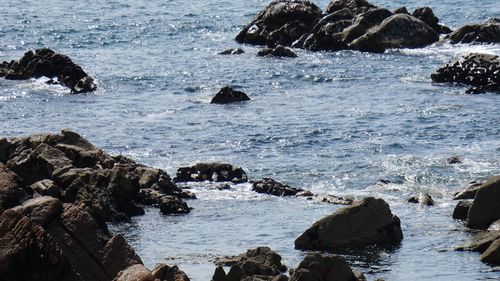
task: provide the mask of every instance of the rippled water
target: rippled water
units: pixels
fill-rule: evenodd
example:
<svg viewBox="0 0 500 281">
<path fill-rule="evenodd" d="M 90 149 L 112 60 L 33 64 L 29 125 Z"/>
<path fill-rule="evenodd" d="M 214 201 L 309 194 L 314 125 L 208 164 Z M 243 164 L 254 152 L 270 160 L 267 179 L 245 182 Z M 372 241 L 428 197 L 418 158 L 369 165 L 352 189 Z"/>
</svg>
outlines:
<svg viewBox="0 0 500 281">
<path fill-rule="evenodd" d="M 0 81 L 0 136 L 14 136 L 71 128 L 111 153 L 126 155 L 146 164 L 162 168 L 173 174 L 177 167 L 199 161 L 224 161 L 243 167 L 252 179 L 266 176 L 319 193 L 381 197 L 390 202 L 393 212 L 401 218 L 405 238 L 401 246 L 389 251 L 373 249 L 364 254 L 346 253 L 352 266 L 367 273 L 368 279 L 383 278 L 390 280 L 480 280 L 500 278 L 499 274 L 480 262 L 478 253 L 446 251 L 471 237 L 460 224 L 450 219 L 454 204 L 450 199 L 452 194 L 472 179 L 483 179 L 500 172 L 500 95 L 466 95 L 464 87 L 432 84 L 429 77 L 436 68 L 455 56 L 475 51 L 500 54 L 500 46 L 437 45 L 422 49 L 390 51 L 384 54 L 370 54 L 347 51 L 332 53 L 298 51 L 297 59 L 256 58 L 258 47 L 242 46 L 247 53 L 239 56 L 221 56 L 216 53 L 238 45 L 233 40 L 239 29 L 266 5 L 267 1 L 207 1 L 192 3 L 176 1 L 0 1 L 0 60 L 18 59 L 28 49 L 48 47 L 68 55 L 98 80 L 99 90 L 93 94 L 71 96 L 66 88 L 46 85 L 43 81 Z M 292 198 L 273 198 L 251 192 L 249 185 L 238 185 L 231 191 L 213 191 L 205 184 L 192 186 L 200 199 L 187 202 L 195 209 L 187 216 L 161 216 L 156 209 L 148 209 L 145 216 L 134 218 L 132 223 L 111 226 L 115 232 L 123 233 L 149 267 L 158 262 L 177 264 L 195 281 L 209 280 L 214 270 L 213 260 L 216 256 L 240 253 L 251 247 L 267 245 L 280 253 L 288 266 L 296 266 L 304 254 L 293 249 L 293 242 L 310 224 L 339 207 Z M 379 1 L 371 2 L 392 9 L 405 5 L 411 10 L 420 6 L 431 6 L 442 23 L 454 28 L 469 22 L 478 22 L 500 15 L 498 1 Z M 209 99 L 225 84 L 244 90 L 253 100 L 247 103 L 224 106 L 209 105 Z M 438 204 L 429 208 L 405 203 L 407 196 L 420 191 L 430 192 Z M 454 155 L 462 156 L 463 165 L 447 165 L 445 159 Z M 393 179 L 400 183 L 383 186 L 374 184 L 380 179 Z M 314 2 L 324 9 L 329 1 Z"/>
</svg>

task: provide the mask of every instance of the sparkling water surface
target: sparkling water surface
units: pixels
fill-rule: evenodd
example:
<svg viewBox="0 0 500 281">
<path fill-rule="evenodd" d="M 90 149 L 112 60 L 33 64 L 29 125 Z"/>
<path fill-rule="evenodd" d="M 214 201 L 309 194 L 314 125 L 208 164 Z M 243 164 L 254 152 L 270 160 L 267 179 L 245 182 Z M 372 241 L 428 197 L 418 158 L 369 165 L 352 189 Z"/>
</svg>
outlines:
<svg viewBox="0 0 500 281">
<path fill-rule="evenodd" d="M 0 1 L 0 60 L 19 59 L 27 49 L 47 47 L 68 55 L 99 81 L 99 90 L 93 94 L 71 95 L 65 87 L 45 85 L 44 79 L 24 81 L 0 80 L 0 136 L 15 136 L 71 128 L 112 154 L 123 154 L 143 163 L 164 169 L 173 175 L 177 167 L 200 161 L 222 161 L 243 167 L 252 179 L 269 177 L 322 194 L 381 197 L 390 203 L 393 213 L 400 217 L 405 238 L 400 246 L 393 249 L 367 249 L 366 253 L 344 253 L 353 267 L 366 273 L 368 279 L 383 278 L 387 280 L 499 280 L 500 274 L 479 261 L 479 253 L 449 251 L 472 236 L 461 224 L 450 217 L 456 202 L 451 201 L 452 194 L 472 180 L 485 179 L 500 172 L 500 95 L 465 95 L 466 87 L 431 84 L 430 73 L 455 56 L 472 52 L 500 53 L 500 45 L 458 45 L 438 44 L 422 49 L 389 51 L 381 55 L 346 51 L 332 53 L 297 50 L 297 59 L 256 58 L 258 47 L 237 44 L 233 39 L 243 25 L 269 2 L 265 1 L 205 1 L 201 2 L 169 1 Z M 332 212 L 339 207 L 295 198 L 277 198 L 250 192 L 250 184 L 238 185 L 227 191 L 211 190 L 209 184 L 189 185 L 200 199 L 187 201 L 194 211 L 186 216 L 162 216 L 157 209 L 146 209 L 146 215 L 134 218 L 130 223 L 109 225 L 114 232 L 122 233 L 150 268 L 159 262 L 178 265 L 195 281 L 210 280 L 215 268 L 213 261 L 216 257 L 241 253 L 250 248 L 266 244 L 281 255 L 288 266 L 295 267 L 305 254 L 293 249 L 293 241 L 316 220 Z M 498 1 L 374 1 L 373 4 L 391 9 L 406 5 L 410 11 L 420 6 L 430 6 L 443 24 L 456 28 L 464 24 L 500 16 Z M 252 98 L 251 102 L 222 106 L 208 104 L 211 97 L 225 84 L 246 92 Z M 436 207 L 426 207 L 405 203 L 408 196 L 420 192 L 429 192 L 436 201 Z M 240 46 L 246 53 L 238 56 L 219 56 L 218 51 Z M 457 154 L 464 164 L 448 165 L 446 159 Z M 380 179 L 390 179 L 396 183 L 382 186 L 375 183 Z M 321 9 L 327 6 L 328 0 L 314 1 Z"/>
</svg>

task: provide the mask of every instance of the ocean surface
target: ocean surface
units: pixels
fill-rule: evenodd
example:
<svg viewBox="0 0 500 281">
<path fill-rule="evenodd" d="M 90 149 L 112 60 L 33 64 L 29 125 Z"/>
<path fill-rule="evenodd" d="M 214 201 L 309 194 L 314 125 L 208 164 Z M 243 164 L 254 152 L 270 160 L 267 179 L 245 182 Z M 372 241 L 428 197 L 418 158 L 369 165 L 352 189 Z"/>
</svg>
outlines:
<svg viewBox="0 0 500 281">
<path fill-rule="evenodd" d="M 145 164 L 165 169 L 172 177 L 178 167 L 201 161 L 219 161 L 241 166 L 252 179 L 268 177 L 321 194 L 380 197 L 389 202 L 393 213 L 400 217 L 405 238 L 401 245 L 391 250 L 369 249 L 364 253 L 344 253 L 352 267 L 365 273 L 368 279 L 403 280 L 500 280 L 500 274 L 479 261 L 479 253 L 449 250 L 468 241 L 472 234 L 450 216 L 455 204 L 450 197 L 472 180 L 481 180 L 500 173 L 500 94 L 467 95 L 463 86 L 432 84 L 429 74 L 455 56 L 472 52 L 500 53 L 500 45 L 456 45 L 438 44 L 422 49 L 389 51 L 381 55 L 346 51 L 332 53 L 297 50 L 298 59 L 257 58 L 258 47 L 237 44 L 233 39 L 238 32 L 268 1 L 208 1 L 196 2 L 173 0 L 68 1 L 0 0 L 0 61 L 18 59 L 29 49 L 48 47 L 67 55 L 98 81 L 99 90 L 93 94 L 70 95 L 67 88 L 45 84 L 44 79 L 21 81 L 0 80 L 0 136 L 20 136 L 71 128 L 111 154 L 123 154 Z M 190 215 L 164 216 L 156 209 L 146 209 L 146 214 L 127 223 L 109 225 L 113 231 L 124 235 L 149 268 L 160 262 L 177 265 L 195 281 L 209 281 L 215 269 L 213 262 L 217 256 L 240 254 L 250 248 L 265 245 L 278 252 L 289 267 L 296 267 L 306 253 L 294 250 L 293 241 L 316 220 L 336 210 L 339 206 L 292 198 L 277 198 L 252 192 L 248 183 L 227 191 L 212 190 L 209 183 L 189 185 L 199 198 L 187 202 L 194 209 Z M 392 1 L 372 0 L 373 4 L 391 9 L 406 5 L 410 11 L 420 6 L 430 6 L 443 24 L 454 28 L 500 15 L 499 0 Z M 208 104 L 211 98 L 225 84 L 248 93 L 252 102 L 221 106 Z M 427 207 L 406 203 L 407 197 L 426 191 L 437 201 L 435 206 Z M 245 54 L 237 56 L 221 56 L 216 53 L 232 47 L 243 47 Z M 462 164 L 448 165 L 447 158 L 458 155 L 464 160 Z M 376 184 L 379 179 L 393 180 L 389 185 Z M 324 10 L 328 0 L 314 1 Z"/>
</svg>

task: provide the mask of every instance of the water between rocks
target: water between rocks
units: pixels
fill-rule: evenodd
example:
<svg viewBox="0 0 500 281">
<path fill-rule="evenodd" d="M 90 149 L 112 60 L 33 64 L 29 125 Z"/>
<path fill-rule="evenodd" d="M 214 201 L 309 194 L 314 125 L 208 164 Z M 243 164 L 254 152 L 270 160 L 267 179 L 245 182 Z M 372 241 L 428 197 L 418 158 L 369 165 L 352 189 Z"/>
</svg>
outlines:
<svg viewBox="0 0 500 281">
<path fill-rule="evenodd" d="M 15 136 L 71 128 L 112 154 L 123 154 L 143 163 L 165 169 L 173 176 L 177 167 L 199 161 L 223 161 L 243 167 L 252 179 L 269 177 L 319 193 L 383 197 L 401 219 L 405 237 L 401 246 L 391 250 L 370 249 L 365 254 L 345 253 L 353 267 L 365 272 L 369 279 L 404 280 L 475 280 L 498 279 L 500 274 L 480 262 L 478 253 L 447 251 L 452 247 L 468 240 L 470 235 L 460 223 L 452 220 L 452 194 L 471 180 L 484 179 L 500 171 L 500 95 L 464 95 L 466 87 L 432 84 L 429 77 L 436 68 L 456 55 L 479 51 L 500 55 L 500 46 L 435 45 L 424 49 L 389 51 L 382 55 L 345 51 L 334 53 L 297 51 L 297 59 L 256 58 L 258 47 L 240 46 L 247 52 L 238 56 L 219 56 L 217 52 L 239 46 L 232 40 L 241 27 L 266 5 L 267 1 L 206 1 L 194 3 L 183 1 L 36 1 L 0 1 L 1 33 L 0 60 L 19 59 L 27 49 L 49 47 L 69 56 L 98 80 L 99 90 L 94 94 L 70 95 L 67 88 L 46 85 L 43 79 L 32 81 L 0 81 L 0 136 Z M 251 192 L 249 183 L 227 191 L 211 190 L 208 184 L 191 185 L 199 199 L 187 202 L 194 210 L 187 216 L 163 216 L 155 209 L 147 209 L 145 216 L 134 218 L 131 223 L 111 225 L 113 231 L 124 235 L 149 268 L 159 261 L 178 265 L 195 281 L 210 280 L 214 270 L 213 260 L 216 256 L 240 253 L 251 247 L 267 245 L 282 255 L 287 265 L 294 267 L 305 254 L 293 249 L 293 242 L 311 223 L 339 207 L 292 198 L 275 198 Z M 411 10 L 420 6 L 430 6 L 443 24 L 456 28 L 468 22 L 480 22 L 500 14 L 497 0 L 473 1 L 389 1 L 373 0 L 374 4 L 392 9 L 405 5 Z M 225 106 L 209 105 L 210 98 L 225 84 L 247 93 L 253 101 Z M 422 191 L 430 193 L 437 203 L 433 208 L 405 203 L 408 196 Z M 457 154 L 464 160 L 462 164 L 448 165 L 446 159 Z M 389 185 L 375 184 L 380 178 L 394 181 Z M 314 3 L 324 9 L 329 1 L 321 0 Z"/>
</svg>

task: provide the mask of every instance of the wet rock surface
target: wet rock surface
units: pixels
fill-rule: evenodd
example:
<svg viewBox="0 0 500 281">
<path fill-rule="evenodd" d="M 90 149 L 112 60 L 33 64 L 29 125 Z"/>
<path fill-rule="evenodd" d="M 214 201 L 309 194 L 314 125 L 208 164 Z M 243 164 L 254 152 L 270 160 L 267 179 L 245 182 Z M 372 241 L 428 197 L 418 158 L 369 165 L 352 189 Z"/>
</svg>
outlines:
<svg viewBox="0 0 500 281">
<path fill-rule="evenodd" d="M 231 103 L 247 101 L 251 100 L 244 92 L 238 91 L 233 89 L 233 88 L 226 86 L 221 89 L 212 99 L 210 103 L 213 104 L 227 104 Z"/>
<path fill-rule="evenodd" d="M 175 182 L 200 182 L 204 181 L 223 182 L 243 183 L 248 181 L 247 175 L 243 169 L 238 167 L 235 167 L 229 164 L 214 162 L 209 162 L 207 163 L 198 163 L 192 166 L 182 167 L 177 170 L 176 176 L 174 179 Z"/>
<path fill-rule="evenodd" d="M 301 192 L 305 191 L 302 189 L 291 187 L 288 185 L 279 182 L 273 179 L 269 178 L 265 178 L 255 181 L 252 185 L 252 190 L 259 193 L 263 193 L 276 196 L 294 196 Z"/>
<path fill-rule="evenodd" d="M 500 60 L 499 56 L 487 54 L 471 53 L 472 54 L 457 58 L 435 71 L 431 76 L 432 82 L 443 83 L 458 83 L 473 86 L 473 87 L 467 90 L 467 93 L 482 93 L 489 92 L 500 93 Z"/>
<path fill-rule="evenodd" d="M 474 199 L 475 196 L 477 192 L 483 183 L 484 182 L 480 182 L 472 181 L 461 191 L 456 193 L 453 198 L 453 200 L 457 200 Z"/>
<path fill-rule="evenodd" d="M 486 229 L 494 222 L 500 218 L 500 176 L 494 176 L 481 185 L 468 212 L 466 227 L 480 229 Z"/>
<path fill-rule="evenodd" d="M 434 205 L 434 201 L 430 195 L 425 193 L 421 193 L 417 196 L 414 196 L 408 199 L 408 202 L 413 203 L 415 203 L 428 206 L 432 206 Z"/>
<path fill-rule="evenodd" d="M 93 78 L 88 75 L 82 68 L 74 63 L 68 56 L 57 53 L 49 49 L 38 49 L 34 51 L 27 51 L 19 61 L 3 62 L 0 66 L 0 77 L 5 77 L 5 79 L 18 80 L 23 80 L 33 78 L 38 78 L 44 76 L 50 78 L 56 78 L 59 83 L 71 89 L 71 93 L 82 93 L 95 91 L 97 88 Z"/>
<path fill-rule="evenodd" d="M 479 24 L 468 24 L 461 27 L 444 38 L 448 41 L 453 44 L 464 43 L 500 43 L 500 18 L 494 18 L 486 21 L 486 22 Z"/>
</svg>

